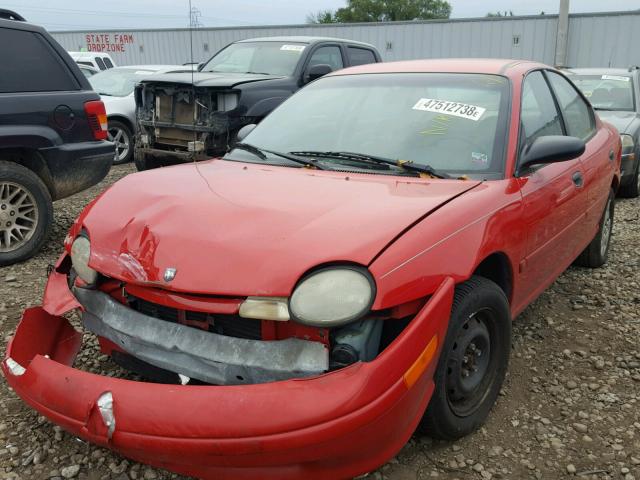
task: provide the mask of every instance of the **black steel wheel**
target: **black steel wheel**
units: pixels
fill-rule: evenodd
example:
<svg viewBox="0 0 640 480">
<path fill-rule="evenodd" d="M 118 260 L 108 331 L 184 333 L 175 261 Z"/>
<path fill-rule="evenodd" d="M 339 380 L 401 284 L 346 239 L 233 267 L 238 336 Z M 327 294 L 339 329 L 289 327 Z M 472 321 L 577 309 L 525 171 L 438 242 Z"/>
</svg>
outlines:
<svg viewBox="0 0 640 480">
<path fill-rule="evenodd" d="M 482 277 L 475 276 L 456 287 L 449 327 L 434 379 L 435 391 L 419 427 L 422 432 L 432 437 L 453 440 L 469 434 L 483 424 L 497 397 L 505 377 L 511 349 L 511 317 L 508 301 L 502 289 L 492 281 Z"/>
</svg>

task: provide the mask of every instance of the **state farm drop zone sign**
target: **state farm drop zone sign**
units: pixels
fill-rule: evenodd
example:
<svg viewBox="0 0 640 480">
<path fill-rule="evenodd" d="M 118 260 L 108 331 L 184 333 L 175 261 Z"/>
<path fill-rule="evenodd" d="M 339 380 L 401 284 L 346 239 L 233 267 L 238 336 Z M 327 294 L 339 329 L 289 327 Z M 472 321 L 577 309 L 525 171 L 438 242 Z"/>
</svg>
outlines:
<svg viewBox="0 0 640 480">
<path fill-rule="evenodd" d="M 88 52 L 104 52 L 108 53 L 112 52 L 125 53 L 127 45 L 132 45 L 134 42 L 134 34 L 114 33 L 108 34 L 86 34 L 85 37 Z"/>
</svg>

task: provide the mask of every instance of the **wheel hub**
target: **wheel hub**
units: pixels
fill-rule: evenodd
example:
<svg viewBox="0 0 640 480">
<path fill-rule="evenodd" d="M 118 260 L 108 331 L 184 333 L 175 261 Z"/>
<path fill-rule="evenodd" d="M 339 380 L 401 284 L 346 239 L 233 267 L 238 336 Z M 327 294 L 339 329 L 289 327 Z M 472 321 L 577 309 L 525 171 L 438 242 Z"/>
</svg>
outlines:
<svg viewBox="0 0 640 480">
<path fill-rule="evenodd" d="M 8 252 L 16 250 L 25 244 L 34 234 L 38 221 L 38 212 L 35 199 L 31 193 L 23 186 L 12 182 L 0 182 L 0 252 Z"/>
<path fill-rule="evenodd" d="M 486 325 L 477 315 L 472 315 L 462 327 L 454 343 L 449 356 L 447 374 L 447 394 L 451 407 L 457 414 L 464 416 L 466 412 L 473 409 L 478 402 L 478 397 L 482 398 L 484 394 L 483 384 L 489 371 L 491 348 L 490 332 Z"/>
</svg>

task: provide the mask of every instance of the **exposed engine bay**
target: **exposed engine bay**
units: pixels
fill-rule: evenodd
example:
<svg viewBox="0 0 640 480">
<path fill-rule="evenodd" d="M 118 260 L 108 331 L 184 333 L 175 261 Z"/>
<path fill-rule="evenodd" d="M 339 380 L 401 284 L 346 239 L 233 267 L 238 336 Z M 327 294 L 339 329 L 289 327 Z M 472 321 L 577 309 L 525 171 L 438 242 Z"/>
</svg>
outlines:
<svg viewBox="0 0 640 480">
<path fill-rule="evenodd" d="M 238 129 L 255 120 L 242 115 L 238 108 L 240 93 L 236 90 L 225 88 L 206 88 L 183 84 L 149 83 L 143 82 L 136 89 L 136 113 L 138 132 L 136 142 L 136 156 L 153 156 L 162 165 L 172 164 L 205 159 L 224 154 L 228 149 Z"/>
</svg>

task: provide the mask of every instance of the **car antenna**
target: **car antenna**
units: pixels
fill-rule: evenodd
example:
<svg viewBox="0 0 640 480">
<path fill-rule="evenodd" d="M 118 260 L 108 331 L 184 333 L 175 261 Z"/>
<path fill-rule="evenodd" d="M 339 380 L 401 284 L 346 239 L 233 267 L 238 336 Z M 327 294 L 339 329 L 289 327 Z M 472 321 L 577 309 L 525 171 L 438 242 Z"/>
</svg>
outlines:
<svg viewBox="0 0 640 480">
<path fill-rule="evenodd" d="M 193 127 L 192 131 L 193 133 L 192 152 L 193 156 L 192 158 L 195 165 L 197 163 L 195 154 L 196 152 L 196 143 L 197 139 L 196 124 L 197 104 L 196 97 L 193 64 L 194 60 L 193 49 L 193 32 L 194 24 L 192 4 L 192 0 L 188 0 L 189 8 L 189 27 L 190 49 L 190 62 L 191 78 L 192 98 L 194 111 L 193 120 Z"/>
</svg>

